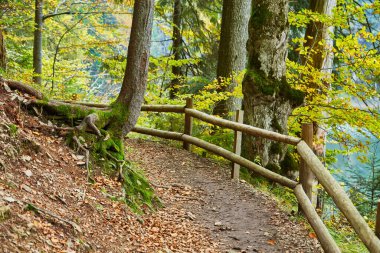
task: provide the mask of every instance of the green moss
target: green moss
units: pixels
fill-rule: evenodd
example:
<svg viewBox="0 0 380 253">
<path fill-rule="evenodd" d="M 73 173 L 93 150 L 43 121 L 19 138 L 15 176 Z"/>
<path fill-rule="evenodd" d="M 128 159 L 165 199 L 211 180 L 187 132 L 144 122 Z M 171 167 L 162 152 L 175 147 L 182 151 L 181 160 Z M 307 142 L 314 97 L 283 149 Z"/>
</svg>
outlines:
<svg viewBox="0 0 380 253">
<path fill-rule="evenodd" d="M 8 125 L 9 129 L 10 135 L 13 137 L 17 136 L 18 130 L 18 126 L 14 124 L 10 124 Z"/>
<path fill-rule="evenodd" d="M 270 153 L 273 154 L 280 154 L 281 157 L 282 151 L 282 144 L 277 142 L 272 142 L 270 148 Z"/>
<path fill-rule="evenodd" d="M 262 26 L 266 24 L 273 16 L 273 14 L 269 9 L 267 4 L 260 3 L 252 7 L 251 19 L 250 20 L 252 27 L 256 27 L 262 29 Z"/>
<path fill-rule="evenodd" d="M 98 136 L 84 131 L 77 132 L 67 136 L 67 141 L 72 144 L 74 134 L 89 148 L 92 162 L 98 165 L 102 171 L 111 176 L 118 176 L 122 183 L 125 203 L 134 211 L 139 213 L 143 212 L 146 208 L 151 209 L 162 202 L 155 196 L 154 191 L 141 171 L 134 169 L 129 162 L 125 160 L 125 150 L 122 135 L 122 127 L 128 115 L 129 111 L 123 104 L 116 103 L 111 106 L 111 111 L 80 111 L 72 111 L 71 108 L 63 107 L 59 107 L 58 110 L 66 115 L 79 115 L 84 118 L 91 113 L 96 112 L 98 118 L 95 124 L 100 130 L 102 136 Z"/>
<path fill-rule="evenodd" d="M 285 155 L 284 159 L 283 160 L 280 164 L 282 171 L 286 174 L 287 172 L 294 171 L 298 171 L 299 169 L 299 164 L 293 153 L 295 151 L 291 150 L 288 150 Z"/>
<path fill-rule="evenodd" d="M 265 167 L 267 169 L 276 173 L 281 174 L 280 171 L 281 173 L 281 167 L 277 164 L 272 163 L 268 163 Z"/>
<path fill-rule="evenodd" d="M 255 89 L 265 95 L 272 95 L 277 92 L 278 92 L 280 84 L 279 84 L 277 80 L 273 80 L 268 78 L 263 71 L 257 71 L 252 69 L 247 72 L 248 77 L 252 80 Z"/>
<path fill-rule="evenodd" d="M 304 101 L 305 94 L 302 92 L 298 90 L 294 89 L 290 86 L 288 82 L 284 81 L 286 82 L 283 82 L 279 93 L 281 97 L 285 97 L 286 98 L 295 106 L 300 106 Z"/>
<path fill-rule="evenodd" d="M 300 91 L 294 89 L 287 83 L 285 76 L 280 80 L 271 77 L 267 75 L 261 70 L 256 70 L 255 67 L 251 67 L 247 72 L 246 77 L 250 79 L 254 86 L 255 91 L 270 96 L 277 94 L 282 98 L 289 100 L 293 105 L 298 106 L 302 104 L 304 99 L 304 93 Z"/>
<path fill-rule="evenodd" d="M 153 211 L 156 206 L 161 206 L 161 202 L 159 198 L 154 194 L 154 191 L 142 171 L 135 168 L 130 163 L 128 169 L 124 171 L 123 178 L 123 187 L 126 196 L 125 200 L 129 207 L 134 211 L 138 213 L 142 213 L 146 208 Z"/>
</svg>

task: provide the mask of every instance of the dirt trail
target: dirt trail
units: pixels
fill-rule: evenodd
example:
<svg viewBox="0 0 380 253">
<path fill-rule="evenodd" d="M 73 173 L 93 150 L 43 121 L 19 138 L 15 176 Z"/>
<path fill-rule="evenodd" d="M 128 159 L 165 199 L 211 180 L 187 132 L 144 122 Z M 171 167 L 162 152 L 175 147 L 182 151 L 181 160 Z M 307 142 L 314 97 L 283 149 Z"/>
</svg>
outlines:
<svg viewBox="0 0 380 253">
<path fill-rule="evenodd" d="M 260 192 L 256 191 L 250 186 L 245 183 L 233 181 L 229 178 L 229 169 L 216 164 L 209 160 L 183 150 L 158 143 L 131 139 L 126 141 L 129 149 L 129 159 L 139 164 L 146 172 L 155 185 L 160 195 L 168 205 L 175 205 L 185 209 L 189 217 L 207 228 L 211 233 L 213 238 L 218 241 L 223 252 L 322 252 L 319 244 L 315 238 L 311 238 L 304 225 L 291 221 L 288 215 L 281 211 L 274 200 Z M 175 195 L 177 201 L 167 201 Z"/>
</svg>

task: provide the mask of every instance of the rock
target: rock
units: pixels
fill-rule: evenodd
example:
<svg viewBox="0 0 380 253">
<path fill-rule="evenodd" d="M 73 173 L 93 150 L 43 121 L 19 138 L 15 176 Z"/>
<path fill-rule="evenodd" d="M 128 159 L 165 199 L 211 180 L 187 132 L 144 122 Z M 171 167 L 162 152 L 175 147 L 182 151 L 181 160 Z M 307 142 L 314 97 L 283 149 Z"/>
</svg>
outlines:
<svg viewBox="0 0 380 253">
<path fill-rule="evenodd" d="M 25 161 L 23 162 L 27 162 L 31 161 L 32 158 L 31 157 L 27 155 L 23 155 L 22 157 L 21 155 L 21 160 Z"/>
<path fill-rule="evenodd" d="M 84 160 L 85 156 L 81 155 L 75 155 L 75 158 L 74 159 L 78 161 L 83 160 Z"/>
<path fill-rule="evenodd" d="M 14 198 L 6 196 L 7 197 L 3 197 L 4 200 L 10 203 L 16 202 L 16 200 Z"/>
<path fill-rule="evenodd" d="M 13 92 L 12 91 L 8 85 L 4 82 L 3 85 L 4 89 L 9 93 Z"/>
<path fill-rule="evenodd" d="M 222 222 L 218 221 L 213 224 L 216 226 L 222 226 Z"/>
<path fill-rule="evenodd" d="M 31 170 L 27 170 L 25 171 L 24 172 L 24 173 L 27 177 L 31 177 L 33 174 Z"/>
</svg>

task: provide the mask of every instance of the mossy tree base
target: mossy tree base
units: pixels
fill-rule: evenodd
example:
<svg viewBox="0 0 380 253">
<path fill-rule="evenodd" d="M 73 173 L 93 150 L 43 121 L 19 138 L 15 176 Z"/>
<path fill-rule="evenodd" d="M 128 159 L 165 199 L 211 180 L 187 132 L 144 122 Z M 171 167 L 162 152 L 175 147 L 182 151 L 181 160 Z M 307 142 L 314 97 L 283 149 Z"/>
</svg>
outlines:
<svg viewBox="0 0 380 253">
<path fill-rule="evenodd" d="M 155 196 L 154 191 L 145 177 L 142 172 L 133 167 L 125 158 L 125 154 L 123 128 L 124 120 L 128 115 L 128 110 L 121 105 L 116 103 L 105 109 L 93 108 L 89 106 L 78 105 L 57 101 L 35 100 L 30 105 L 37 106 L 47 115 L 51 117 L 56 116 L 60 120 L 55 120 L 71 125 L 71 130 L 67 135 L 68 144 L 74 147 L 80 145 L 89 151 L 91 164 L 100 167 L 102 171 L 111 176 L 117 176 L 122 183 L 125 202 L 136 212 L 141 212 L 146 207 L 151 209 L 160 204 L 159 199 Z M 92 170 L 94 166 L 89 166 Z"/>
</svg>

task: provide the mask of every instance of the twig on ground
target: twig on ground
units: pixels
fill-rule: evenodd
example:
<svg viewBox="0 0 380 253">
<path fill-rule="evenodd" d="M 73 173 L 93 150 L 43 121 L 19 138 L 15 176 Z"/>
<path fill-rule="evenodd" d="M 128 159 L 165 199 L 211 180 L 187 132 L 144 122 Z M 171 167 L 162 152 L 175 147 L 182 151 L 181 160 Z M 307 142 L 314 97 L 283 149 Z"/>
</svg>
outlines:
<svg viewBox="0 0 380 253">
<path fill-rule="evenodd" d="M 49 211 L 38 207 L 23 200 L 18 199 L 14 199 L 16 200 L 16 202 L 22 203 L 27 205 L 26 209 L 29 210 L 36 212 L 42 213 L 50 216 L 62 222 L 66 223 L 70 225 L 74 228 L 74 230 L 80 233 L 81 234 L 83 233 L 82 230 L 79 225 L 74 222 L 71 221 L 63 218 Z"/>
<path fill-rule="evenodd" d="M 168 185 L 159 185 L 152 182 L 150 182 L 151 185 L 157 188 L 162 188 L 167 189 L 175 187 L 180 188 L 192 188 L 189 186 L 180 184 L 176 183 L 175 183 Z"/>
<path fill-rule="evenodd" d="M 21 201 L 26 204 L 27 204 L 29 209 L 33 210 L 33 209 L 38 212 L 43 213 L 52 217 L 60 221 L 68 224 L 72 226 L 77 232 L 82 233 L 82 231 L 78 224 L 75 223 L 69 220 L 67 220 L 47 210 L 42 209 L 24 201 Z"/>
<path fill-rule="evenodd" d="M 91 180 L 90 179 L 90 174 L 91 174 L 89 166 L 89 150 L 84 147 L 81 143 L 79 139 L 75 136 L 74 135 L 73 139 L 76 143 L 78 145 L 78 149 L 82 150 L 85 154 L 85 165 L 87 172 L 87 181 Z"/>
</svg>

